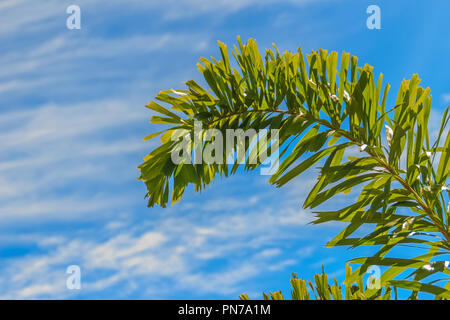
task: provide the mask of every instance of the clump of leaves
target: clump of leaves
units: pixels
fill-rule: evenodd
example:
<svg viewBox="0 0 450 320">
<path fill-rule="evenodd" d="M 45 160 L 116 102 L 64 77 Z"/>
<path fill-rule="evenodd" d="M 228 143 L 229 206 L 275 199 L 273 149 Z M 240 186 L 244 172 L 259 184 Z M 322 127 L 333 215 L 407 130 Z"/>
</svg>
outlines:
<svg viewBox="0 0 450 320">
<path fill-rule="evenodd" d="M 364 284 L 363 276 L 360 276 L 356 279 L 351 277 L 352 269 L 347 263 L 346 270 L 346 279 L 343 284 L 345 290 L 342 289 L 342 285 L 339 284 L 335 277 L 333 277 L 333 283 L 330 285 L 327 275 L 322 266 L 322 274 L 316 274 L 314 277 L 314 283 L 311 281 L 306 281 L 299 278 L 296 273 L 293 273 L 290 283 L 291 287 L 291 296 L 292 300 L 364 300 L 372 299 L 377 300 L 389 300 L 393 298 L 397 299 L 397 288 L 392 289 L 390 286 L 376 288 L 376 292 L 374 295 Z M 263 293 L 264 300 L 284 300 L 281 290 L 276 292 Z M 242 294 L 238 297 L 242 300 L 251 300 L 247 294 Z M 369 278 L 368 282 L 376 279 Z M 373 281 L 371 287 L 375 287 Z"/>
<path fill-rule="evenodd" d="M 194 164 L 188 161 L 176 164 L 171 159 L 171 154 L 183 141 L 170 139 L 177 130 L 182 130 L 194 140 L 194 122 L 200 121 L 204 129 L 216 129 L 224 133 L 226 129 L 279 129 L 279 149 L 280 165 L 268 181 L 280 188 L 316 164 L 323 163 L 316 183 L 304 202 L 304 208 L 314 208 L 340 193 L 347 193 L 358 187 L 359 196 L 356 202 L 339 210 L 315 212 L 317 218 L 314 223 L 337 221 L 347 225 L 327 246 L 374 246 L 379 250 L 371 257 L 360 257 L 350 261 L 361 266 L 350 275 L 350 282 L 359 277 L 372 265 L 385 266 L 381 284 L 434 294 L 438 298 L 450 298 L 449 262 L 443 259 L 450 253 L 450 217 L 448 180 L 450 173 L 450 136 L 445 131 L 450 118 L 449 109 L 445 110 L 438 134 L 433 140 L 429 133 L 429 123 L 432 100 L 430 89 L 421 87 L 418 75 L 401 82 L 394 106 L 386 107 L 390 84 L 383 85 L 383 75 L 375 76 L 371 65 L 358 66 L 358 58 L 343 51 L 339 62 L 337 53 L 324 50 L 314 51 L 305 58 L 300 48 L 294 53 L 288 51 L 282 54 L 274 47 L 261 56 L 255 41 L 251 39 L 244 45 L 238 37 L 238 45 L 231 52 L 235 60 L 232 67 L 227 46 L 219 41 L 221 60 L 201 58 L 199 69 L 209 87 L 205 89 L 192 80 L 186 82 L 187 89 L 162 91 L 155 98 L 165 106 L 153 101 L 147 106 L 158 114 L 152 117 L 151 124 L 167 125 L 165 130 L 149 135 L 148 139 L 161 135 L 161 145 L 152 151 L 139 167 L 141 174 L 140 179 L 147 185 L 148 206 L 179 202 L 188 184 L 193 184 L 197 193 L 218 175 L 227 177 L 236 172 L 240 163 L 208 163 Z M 427 250 L 425 254 L 407 259 L 387 256 L 395 247 L 414 246 Z M 263 147 L 246 144 L 244 169 L 252 171 L 261 164 L 249 161 L 251 154 L 270 153 L 271 143 Z M 361 237 L 351 236 L 364 225 L 373 225 L 372 231 Z M 345 151 L 356 147 L 361 152 L 345 158 Z M 399 280 L 399 276 L 409 270 L 409 278 Z M 229 159 L 229 155 L 224 150 L 223 159 Z M 373 296 L 375 292 L 365 291 L 366 295 Z M 207 141 L 200 148 L 209 146 Z"/>
</svg>

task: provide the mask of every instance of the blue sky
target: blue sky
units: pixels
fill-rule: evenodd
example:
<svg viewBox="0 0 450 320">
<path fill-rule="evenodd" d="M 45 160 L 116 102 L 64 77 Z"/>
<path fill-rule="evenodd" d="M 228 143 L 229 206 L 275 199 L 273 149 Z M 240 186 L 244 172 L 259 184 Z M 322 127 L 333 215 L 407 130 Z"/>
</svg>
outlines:
<svg viewBox="0 0 450 320">
<path fill-rule="evenodd" d="M 341 229 L 335 225 L 310 226 L 311 214 L 300 207 L 314 181 L 313 171 L 281 189 L 268 185 L 264 175 L 240 173 L 227 180 L 218 180 L 201 195 L 187 194 L 180 204 L 170 208 L 146 208 L 145 186 L 136 180 L 139 174 L 136 167 L 154 146 L 153 142 L 143 142 L 141 138 L 155 130 L 147 123 L 152 113 L 144 107 L 161 89 L 184 89 L 183 82 L 192 79 L 201 81 L 196 65 L 200 57 L 219 56 L 217 40 L 234 45 L 237 36 L 256 39 L 261 49 L 276 44 L 281 51 L 302 47 L 304 51 L 321 48 L 350 52 L 359 57 L 361 63 L 370 63 L 393 86 L 389 98 L 393 100 L 401 80 L 418 73 L 424 86 L 431 86 L 433 97 L 432 123 L 438 125 L 443 108 L 450 103 L 449 72 L 449 40 L 450 3 L 444 0 L 422 1 L 364 1 L 288 0 L 284 1 L 124 0 L 99 1 L 95 0 L 1 0 L 0 5 L 0 263 L 0 298 L 234 299 L 243 292 L 258 298 L 262 291 L 282 289 L 287 295 L 291 271 L 309 279 L 325 265 L 328 272 L 342 279 L 346 259 L 370 254 L 372 249 L 325 248 L 324 244 Z M 66 289 L 66 268 L 73 264 L 81 266 L 82 290 Z M 68 30 L 66 8 L 72 4 L 80 5 L 82 15 L 82 30 Z M 366 9 L 371 3 L 381 7 L 381 30 L 368 30 Z M 339 198 L 324 207 L 343 205 L 355 199 L 354 195 Z"/>
</svg>

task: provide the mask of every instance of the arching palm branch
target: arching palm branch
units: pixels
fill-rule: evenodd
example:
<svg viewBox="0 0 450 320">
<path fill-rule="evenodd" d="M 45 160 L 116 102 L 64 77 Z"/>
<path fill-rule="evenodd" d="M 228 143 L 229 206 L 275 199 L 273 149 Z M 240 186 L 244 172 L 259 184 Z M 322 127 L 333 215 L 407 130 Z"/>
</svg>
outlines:
<svg viewBox="0 0 450 320">
<path fill-rule="evenodd" d="M 381 277 L 381 285 L 389 284 L 415 291 L 429 292 L 440 298 L 450 298 L 449 265 L 445 260 L 438 259 L 450 253 L 449 192 L 446 183 L 450 173 L 450 136 L 444 132 L 450 116 L 446 109 L 436 140 L 432 142 L 428 129 L 432 100 L 429 88 L 422 88 L 417 74 L 401 83 L 394 106 L 386 107 L 389 84 L 383 85 L 383 75 L 375 77 L 371 66 L 358 67 L 358 58 L 343 52 L 338 70 L 338 53 L 322 50 L 306 55 L 306 62 L 300 48 L 296 53 L 286 52 L 281 55 L 275 47 L 261 56 L 255 41 L 251 39 L 244 45 L 238 37 L 239 46 L 230 51 L 236 60 L 231 63 L 226 45 L 219 42 L 222 60 L 202 58 L 199 68 L 207 84 L 206 89 L 192 80 L 186 82 L 187 89 L 162 91 L 155 98 L 167 106 L 152 101 L 147 107 L 159 114 L 152 117 L 151 123 L 169 125 L 166 130 L 149 135 L 146 140 L 161 135 L 161 145 L 150 153 L 139 168 L 148 190 L 149 206 L 178 202 L 190 183 L 199 191 L 207 185 L 218 175 L 227 177 L 235 172 L 239 166 L 238 159 L 233 163 L 227 163 L 230 155 L 226 150 L 218 156 L 221 163 L 194 163 L 188 159 L 179 163 L 172 161 L 171 155 L 178 150 L 187 136 L 191 152 L 204 151 L 214 140 L 195 143 L 196 124 L 200 123 L 203 129 L 216 129 L 224 133 L 229 129 L 278 129 L 280 165 L 268 181 L 281 187 L 317 163 L 323 164 L 315 185 L 304 202 L 304 208 L 314 208 L 336 195 L 358 187 L 359 197 L 355 203 L 336 211 L 316 212 L 317 218 L 314 223 L 336 221 L 348 223 L 346 228 L 327 244 L 331 246 L 350 246 L 375 245 L 380 249 L 374 256 L 354 259 L 350 262 L 362 265 L 352 273 L 355 279 L 365 272 L 370 265 L 379 265 L 388 267 Z M 252 170 L 260 166 L 262 160 L 257 155 L 272 153 L 275 143 L 255 144 L 233 142 L 233 148 L 245 148 L 245 169 Z M 411 259 L 385 257 L 388 252 L 400 245 L 413 245 L 427 248 L 427 253 Z M 366 224 L 374 225 L 373 231 L 363 237 L 351 237 L 357 229 Z M 406 280 L 392 280 L 409 269 L 415 272 Z M 361 151 L 347 157 L 345 152 L 354 147 Z M 433 282 L 425 283 L 426 278 L 432 275 Z M 379 295 L 377 289 L 365 293 Z"/>
</svg>

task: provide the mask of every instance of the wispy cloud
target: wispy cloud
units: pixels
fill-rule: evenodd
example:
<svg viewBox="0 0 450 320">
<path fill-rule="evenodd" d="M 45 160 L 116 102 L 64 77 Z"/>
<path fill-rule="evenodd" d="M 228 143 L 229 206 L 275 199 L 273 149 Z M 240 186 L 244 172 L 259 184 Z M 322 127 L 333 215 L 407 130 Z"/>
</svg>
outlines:
<svg viewBox="0 0 450 320">
<path fill-rule="evenodd" d="M 182 217 L 178 215 L 168 219 L 162 216 L 156 217 L 156 221 L 145 223 L 139 227 L 130 227 L 126 224 L 119 224 L 119 228 L 112 231 L 107 228 L 103 229 L 104 239 L 89 238 L 45 237 L 38 240 L 38 245 L 49 252 L 45 255 L 34 255 L 10 261 L 2 274 L 0 293 L 3 297 L 26 298 L 61 298 L 76 294 L 65 287 L 65 268 L 72 263 L 81 266 L 83 278 L 81 294 L 98 294 L 119 284 L 126 290 L 137 278 L 141 284 L 137 289 L 150 294 L 147 298 L 153 298 L 158 295 L 169 296 L 173 287 L 196 290 L 200 293 L 213 293 L 221 295 L 237 294 L 244 290 L 243 283 L 263 273 L 279 271 L 298 263 L 301 258 L 286 258 L 283 249 L 276 244 L 283 239 L 304 238 L 296 232 L 287 232 L 295 227 L 276 218 L 280 215 L 277 210 L 269 209 L 262 213 L 258 210 L 244 209 L 231 214 L 226 212 L 211 219 L 203 219 L 209 212 L 204 210 L 188 213 Z M 219 269 L 211 269 L 205 268 L 211 260 L 229 258 L 231 254 L 237 256 Z M 294 211 L 280 214 L 293 215 Z M 153 292 L 157 287 L 160 293 Z M 275 264 L 273 258 L 279 258 Z"/>
<path fill-rule="evenodd" d="M 210 1 L 206 0 L 154 0 L 150 1 L 134 0 L 113 0 L 108 2 L 109 12 L 123 11 L 125 4 L 127 10 L 134 11 L 140 11 L 145 10 L 150 14 L 156 14 L 160 17 L 171 20 L 185 19 L 189 17 L 194 17 L 214 13 L 216 17 L 230 14 L 251 7 L 263 7 L 282 3 L 294 5 L 304 5 L 310 3 L 317 2 L 317 0 L 284 0 L 280 1 L 270 0 L 243 0 L 239 1 L 229 0 Z M 15 32 L 23 32 L 36 33 L 36 31 L 65 26 L 66 8 L 73 3 L 66 1 L 44 1 L 40 0 L 29 2 L 31 1 L 18 0 L 16 1 L 8 0 L 1 3 L 0 8 L 0 21 L 5 21 L 0 30 L 0 36 L 8 36 Z M 81 7 L 83 11 L 91 15 L 99 11 L 103 3 L 99 0 L 78 0 L 77 4 Z M 97 13 L 97 19 L 102 19 L 102 13 Z M 107 13 L 103 20 L 107 20 L 109 14 Z"/>
<path fill-rule="evenodd" d="M 65 106 L 49 105 L 39 108 L 31 110 L 26 113 L 20 111 L 0 115 L 2 122 L 9 123 L 10 129 L 0 133 L 0 138 L 2 141 L 1 150 L 19 148 L 23 149 L 32 145 L 47 143 L 53 141 L 67 141 L 71 137 L 77 137 L 93 133 L 113 127 L 121 126 L 125 126 L 129 123 L 144 119 L 145 114 L 143 108 L 138 108 L 131 106 L 125 101 L 100 101 L 96 102 L 86 102 L 81 104 Z M 11 128 L 11 121 L 17 119 L 15 126 Z"/>
<path fill-rule="evenodd" d="M 87 229 L 77 229 L 63 233 L 43 234 L 36 231 L 34 235 L 19 237 L 20 241 L 3 245 L 38 246 L 39 251 L 22 257 L 8 259 L 3 265 L 0 280 L 0 296 L 4 298 L 53 298 L 76 297 L 80 295 L 99 296 L 105 292 L 118 297 L 142 292 L 142 297 L 158 298 L 171 296 L 174 287 L 200 294 L 236 295 L 244 291 L 244 284 L 265 272 L 275 272 L 291 267 L 303 258 L 299 255 L 295 258 L 286 257 L 285 249 L 279 242 L 305 238 L 305 233 L 294 232 L 294 228 L 303 227 L 312 219 L 309 213 L 301 210 L 296 196 L 304 196 L 311 181 L 303 181 L 301 185 L 292 184 L 283 197 L 285 208 L 280 212 L 277 207 L 280 200 L 264 192 L 251 195 L 235 194 L 233 188 L 194 202 L 189 197 L 178 206 L 164 211 L 154 211 L 151 219 L 141 219 L 142 212 L 132 211 L 137 198 L 120 185 L 128 186 L 136 176 L 135 166 L 139 158 L 153 145 L 139 141 L 138 137 L 119 134 L 149 118 L 149 112 L 143 108 L 135 108 L 133 101 L 102 100 L 65 105 L 51 104 L 32 109 L 3 112 L 0 121 L 3 129 L 0 134 L 2 140 L 0 162 L 0 228 L 6 230 L 19 223 L 22 228 L 31 228 L 35 225 L 74 223 L 91 224 Z M 65 288 L 65 268 L 72 264 L 80 265 L 83 273 L 83 289 L 77 293 Z M 208 268 L 211 262 L 220 259 L 228 261 L 219 268 Z M 122 159 L 130 156 L 137 161 L 134 165 Z M 74 184 L 88 189 L 73 188 Z M 140 201 L 143 211 L 145 201 Z"/>
<path fill-rule="evenodd" d="M 450 103 L 450 93 L 446 93 L 448 94 L 443 94 L 442 97 L 443 102 L 446 103 Z"/>
<path fill-rule="evenodd" d="M 0 221 L 10 220 L 13 216 L 47 214 L 71 211 L 76 212 L 92 210 L 92 205 L 97 204 L 97 210 L 105 210 L 105 201 L 100 201 L 95 194 L 83 199 L 72 195 L 61 197 L 56 191 L 78 181 L 114 179 L 125 179 L 124 175 L 114 173 L 114 169 L 121 161 L 121 157 L 131 154 L 143 154 L 150 145 L 136 139 L 124 136 L 108 139 L 112 130 L 145 121 L 146 117 L 144 108 L 136 108 L 127 101 L 114 101 L 104 100 L 64 106 L 48 105 L 39 108 L 21 111 L 4 112 L 0 117 L 3 130 L 0 133 L 0 152 L 0 199 L 2 199 Z M 128 174 L 133 174 L 133 170 L 127 170 Z M 22 199 L 25 193 L 27 199 Z"/>
</svg>

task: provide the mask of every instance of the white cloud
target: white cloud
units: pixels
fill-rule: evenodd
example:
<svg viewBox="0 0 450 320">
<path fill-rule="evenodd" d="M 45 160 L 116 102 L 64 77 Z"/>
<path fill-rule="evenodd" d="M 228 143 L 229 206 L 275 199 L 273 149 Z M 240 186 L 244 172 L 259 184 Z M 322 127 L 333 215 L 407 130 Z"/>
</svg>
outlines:
<svg viewBox="0 0 450 320">
<path fill-rule="evenodd" d="M 16 147 L 23 148 L 32 143 L 40 143 L 58 140 L 65 141 L 70 137 L 84 135 L 105 129 L 133 122 L 145 119 L 144 108 L 134 108 L 124 101 L 100 101 L 96 102 L 87 102 L 75 105 L 65 106 L 49 105 L 29 111 L 28 115 L 28 119 L 22 119 L 21 124 L 3 132 L 0 132 L 0 139 L 2 142 L 0 149 L 4 150 Z M 8 122 L 10 118 L 15 119 L 19 118 L 23 113 L 19 110 L 19 115 L 14 112 L 10 114 L 0 114 L 2 121 Z"/>
<path fill-rule="evenodd" d="M 180 211 L 176 208 L 165 211 L 146 222 L 132 227 L 120 220 L 112 221 L 97 233 L 104 235 L 96 238 L 57 236 L 38 237 L 38 244 L 47 253 L 30 255 L 15 259 L 10 259 L 1 277 L 0 296 L 10 298 L 61 298 L 73 296 L 74 292 L 65 289 L 65 268 L 74 263 L 81 267 L 83 277 L 81 294 L 99 295 L 106 290 L 111 290 L 116 285 L 120 285 L 124 292 L 146 292 L 151 295 L 146 298 L 164 297 L 171 294 L 174 287 L 206 294 L 211 293 L 227 296 L 242 293 L 248 280 L 261 275 L 290 268 L 301 260 L 302 256 L 289 254 L 289 259 L 279 241 L 307 238 L 306 230 L 302 233 L 294 232 L 298 227 L 278 218 L 302 214 L 299 209 L 295 209 L 288 206 L 281 212 L 271 203 L 258 202 L 254 207 L 226 208 L 220 213 L 210 216 L 207 208 L 200 207 L 195 210 Z M 222 268 L 209 269 L 204 267 L 216 259 L 227 259 Z M 32 237 L 22 241 L 33 241 Z M 308 221 L 305 215 L 303 223 Z M 114 228 L 110 227 L 111 223 L 115 224 Z M 224 202 L 219 198 L 217 202 Z M 127 214 L 123 219 L 128 219 Z"/>
<path fill-rule="evenodd" d="M 130 10 L 138 10 L 140 11 L 147 10 L 151 15 L 156 13 L 166 19 L 174 20 L 183 19 L 214 13 L 216 17 L 233 13 L 251 7 L 258 7 L 274 5 L 279 5 L 280 2 L 299 6 L 318 1 L 316 0 L 284 0 L 280 1 L 270 0 L 220 0 L 216 1 L 200 0 L 154 0 L 150 1 L 134 0 L 113 0 L 108 2 L 108 7 L 113 8 L 117 11 Z M 28 1 L 13 1 L 9 0 L 0 4 L 0 21 L 8 21 L 0 30 L 0 36 L 10 36 L 13 32 L 32 33 L 41 30 L 47 30 L 51 28 L 58 30 L 65 29 L 66 8 L 72 3 L 65 1 L 46 1 L 42 0 Z M 84 13 L 89 13 L 88 17 L 99 21 L 108 19 L 108 13 L 102 15 L 102 11 L 103 2 L 99 0 L 78 0 L 77 3 L 81 8 L 82 16 L 82 29 L 84 25 L 89 26 L 89 20 L 84 20 Z"/>
<path fill-rule="evenodd" d="M 284 0 L 280 1 L 274 0 L 243 0 L 239 1 L 231 0 L 220 0 L 216 1 L 198 0 L 168 0 L 164 1 L 156 1 L 152 3 L 156 7 L 160 7 L 162 2 L 164 3 L 164 18 L 172 20 L 212 13 L 219 16 L 233 13 L 251 7 L 260 7 L 274 5 L 278 5 L 281 3 L 285 3 L 295 5 L 302 5 L 314 2 L 314 0 Z"/>
<path fill-rule="evenodd" d="M 111 176 L 111 180 L 105 180 L 105 186 L 117 179 L 119 184 L 133 180 L 134 165 L 119 159 L 122 154 L 144 154 L 152 145 L 131 137 L 109 139 L 107 134 L 112 128 L 116 132 L 149 118 L 148 110 L 135 111 L 133 102 L 107 100 L 68 105 L 46 105 L 36 109 L 6 112 L 0 117 L 3 129 L 0 134 L 6 142 L 0 148 L 4 152 L 0 157 L 0 227 L 14 226 L 19 222 L 21 227 L 49 223 L 103 221 L 105 226 L 92 232 L 77 231 L 45 235 L 38 232 L 27 237 L 18 237 L 14 245 L 31 243 L 40 247 L 41 252 L 8 259 L 0 277 L 0 296 L 8 298 L 55 298 L 74 297 L 75 293 L 65 288 L 65 267 L 75 263 L 82 267 L 83 281 L 81 294 L 88 293 L 95 296 L 112 290 L 116 286 L 122 287 L 119 294 L 134 294 L 141 291 L 153 297 L 169 296 L 175 287 L 186 290 L 223 295 L 238 294 L 244 290 L 243 283 L 265 272 L 272 272 L 288 268 L 302 257 L 286 258 L 279 241 L 302 238 L 307 235 L 291 231 L 310 222 L 310 216 L 299 208 L 298 200 L 291 196 L 304 196 L 310 182 L 303 180 L 303 185 L 294 185 L 280 199 L 260 191 L 244 197 L 222 192 L 220 196 L 206 197 L 207 201 L 189 201 L 189 197 L 178 206 L 167 210 L 145 221 L 141 217 L 136 225 L 136 211 L 120 215 L 136 200 L 121 188 L 108 192 L 94 189 L 87 194 L 76 188 L 64 195 L 57 193 L 58 188 L 67 188 L 71 183 L 86 184 L 92 180 L 98 182 Z M 220 269 L 204 269 L 214 259 L 227 259 L 227 263 Z M 245 261 L 232 259 L 236 253 L 245 254 Z M 276 208 L 281 200 L 287 204 L 282 212 Z M 249 185 L 237 182 L 237 186 Z"/>
<path fill-rule="evenodd" d="M 214 292 L 218 294 L 229 294 L 238 290 L 241 281 L 258 275 L 266 269 L 261 263 L 257 264 L 255 260 L 251 259 L 246 263 L 241 263 L 224 270 L 201 272 L 190 265 L 198 263 L 191 255 L 194 250 L 202 250 L 202 248 L 183 245 L 178 239 L 176 246 L 160 246 L 165 236 L 151 232 L 140 236 L 134 236 L 120 235 L 104 243 L 82 242 L 75 240 L 65 243 L 46 256 L 28 257 L 12 263 L 6 274 L 14 273 L 15 276 L 2 278 L 2 297 L 22 298 L 65 297 L 73 294 L 65 288 L 63 270 L 70 264 L 76 262 L 82 267 L 82 273 L 87 280 L 83 281 L 82 286 L 85 293 L 97 293 L 107 289 L 120 282 L 124 282 L 124 287 L 134 279 L 138 278 L 147 285 L 144 289 L 158 288 L 167 294 L 171 285 L 201 292 Z M 160 288 L 156 284 L 160 280 L 168 281 L 167 285 Z M 110 271 L 107 276 L 101 274 Z M 172 241 L 177 239 L 172 235 Z M 70 253 L 64 255 L 62 251 Z"/>
<path fill-rule="evenodd" d="M 96 219 L 100 218 L 112 210 L 125 206 L 130 203 L 130 196 L 125 196 L 113 198 L 103 195 L 98 194 L 91 196 L 80 196 L 74 195 L 57 197 L 53 196 L 42 199 L 23 199 L 23 197 L 12 200 L 6 201 L 0 205 L 0 225 L 16 225 L 19 221 L 22 226 L 31 225 L 37 223 L 65 221 L 78 221 L 83 220 L 87 221 L 91 218 L 93 213 L 97 213 Z"/>
<path fill-rule="evenodd" d="M 442 97 L 442 101 L 443 99 L 444 103 L 450 103 L 450 93 L 446 93 L 448 94 L 443 94 Z"/>
<path fill-rule="evenodd" d="M 13 2 L 9 1 L 4 2 L 0 7 L 0 19 L 3 23 L 0 32 L 0 36 L 10 36 L 16 32 L 36 31 L 41 28 L 46 28 L 48 24 L 54 24 L 58 21 L 55 19 L 50 23 L 51 19 L 56 17 L 60 12 L 63 13 L 66 11 L 59 11 L 64 7 L 64 3 L 58 3 L 54 1 L 29 1 L 19 0 Z M 47 24 L 43 22 L 47 20 Z"/>
<path fill-rule="evenodd" d="M 79 220 L 88 213 L 108 210 L 131 201 L 125 193 L 120 197 L 111 197 L 96 189 L 88 196 L 82 194 L 82 190 L 74 190 L 63 196 L 57 193 L 58 189 L 69 187 L 73 183 L 86 183 L 90 181 L 114 183 L 131 180 L 138 175 L 136 164 L 125 168 L 121 157 L 132 154 L 143 156 L 153 143 L 145 143 L 138 138 L 125 136 L 112 139 L 108 138 L 108 132 L 140 123 L 145 123 L 149 113 L 143 108 L 135 108 L 132 101 L 103 100 L 70 105 L 46 105 L 39 108 L 21 111 L 4 112 L 0 117 L 0 123 L 3 129 L 0 133 L 0 200 L 0 224 L 17 221 L 26 217 L 34 219 L 59 219 L 78 216 Z"/>
</svg>

